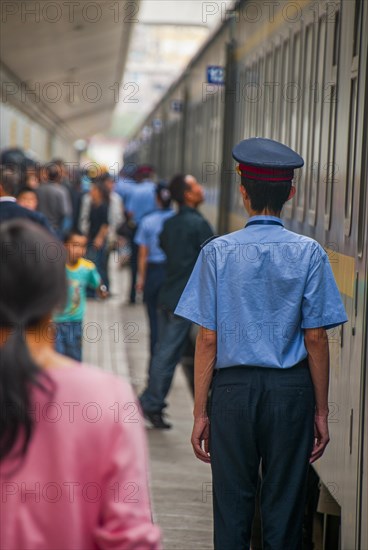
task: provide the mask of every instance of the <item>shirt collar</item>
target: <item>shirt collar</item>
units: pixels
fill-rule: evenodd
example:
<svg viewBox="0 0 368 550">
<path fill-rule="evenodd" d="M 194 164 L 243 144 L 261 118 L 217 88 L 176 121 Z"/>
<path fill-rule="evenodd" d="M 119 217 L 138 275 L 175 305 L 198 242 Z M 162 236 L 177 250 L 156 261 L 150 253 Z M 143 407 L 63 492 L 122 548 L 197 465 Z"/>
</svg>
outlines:
<svg viewBox="0 0 368 550">
<path fill-rule="evenodd" d="M 194 208 L 187 205 L 181 205 L 179 209 L 180 212 L 193 212 L 198 213 L 198 210 Z"/>
<path fill-rule="evenodd" d="M 261 221 L 264 220 L 275 221 L 284 226 L 284 224 L 280 217 L 268 215 L 254 215 L 256 216 L 252 216 L 246 221 L 249 222 Z"/>
<path fill-rule="evenodd" d="M 0 202 L 16 202 L 16 198 L 15 197 L 7 196 L 2 196 L 4 197 L 0 197 Z"/>
<path fill-rule="evenodd" d="M 71 271 L 74 271 L 78 269 L 81 265 L 81 258 L 79 258 L 76 264 L 72 265 L 73 264 L 66 263 L 66 267 Z"/>
</svg>

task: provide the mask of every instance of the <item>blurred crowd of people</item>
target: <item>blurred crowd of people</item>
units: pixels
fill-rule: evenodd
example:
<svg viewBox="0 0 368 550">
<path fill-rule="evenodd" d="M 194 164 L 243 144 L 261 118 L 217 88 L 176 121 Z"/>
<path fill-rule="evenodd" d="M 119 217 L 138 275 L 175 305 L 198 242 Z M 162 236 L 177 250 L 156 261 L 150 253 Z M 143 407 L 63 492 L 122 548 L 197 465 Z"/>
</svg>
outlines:
<svg viewBox="0 0 368 550">
<path fill-rule="evenodd" d="M 57 329 L 56 350 L 79 361 L 82 357 L 82 325 L 86 309 L 86 298 L 108 298 L 111 293 L 109 271 L 109 259 L 112 252 L 121 266 L 128 264 L 131 272 L 129 294 L 124 300 L 130 305 L 136 304 L 137 293 L 142 296 L 146 308 L 150 337 L 147 388 L 142 397 L 143 411 L 154 427 L 165 428 L 170 426 L 163 419 L 164 398 L 168 391 L 176 363 L 182 358 L 190 387 L 193 392 L 193 338 L 189 338 L 190 322 L 182 327 L 178 321 L 178 331 L 169 343 L 160 346 L 161 352 L 170 352 L 170 357 L 158 360 L 171 373 L 165 390 L 160 389 L 160 399 L 153 399 L 149 389 L 155 376 L 151 369 L 154 353 L 158 351 L 159 326 L 169 327 L 166 317 L 172 314 L 198 255 L 201 242 L 212 235 L 212 230 L 204 220 L 196 235 L 191 226 L 199 220 L 197 208 L 204 199 L 203 189 L 192 176 L 175 175 L 170 183 L 158 180 L 153 167 L 149 165 L 125 164 L 119 174 L 113 174 L 105 167 L 94 164 L 88 169 L 79 168 L 60 159 L 54 159 L 43 166 L 29 158 L 19 149 L 9 149 L 2 152 L 0 162 L 0 221 L 22 217 L 26 217 L 44 226 L 65 245 L 67 275 L 69 286 L 68 297 L 65 309 L 54 316 Z M 174 233 L 179 230 L 182 244 L 187 241 L 187 247 L 177 248 L 175 240 L 163 244 L 161 237 L 165 223 L 177 212 L 196 213 L 189 221 L 180 216 L 178 227 L 173 227 Z"/>
<path fill-rule="evenodd" d="M 71 168 L 62 159 L 54 159 L 46 165 L 39 165 L 17 148 L 1 153 L 0 176 L 0 248 L 2 256 L 0 278 L 5 297 L 0 304 L 0 333 L 2 349 L 0 371 L 1 398 L 13 414 L 1 428 L 0 458 L 7 483 L 18 483 L 20 474 L 28 483 L 37 478 L 47 484 L 48 477 L 64 480 L 74 472 L 79 485 L 89 481 L 88 472 L 106 491 L 107 483 L 124 485 L 127 480 L 137 483 L 142 499 L 135 508 L 118 505 L 107 497 L 101 509 L 97 506 L 86 521 L 81 521 L 66 533 L 58 524 L 58 516 L 63 522 L 85 509 L 83 494 L 70 506 L 60 505 L 55 512 L 54 521 L 40 528 L 18 525 L 14 505 L 47 516 L 47 510 L 28 508 L 27 501 L 16 498 L 3 510 L 2 519 L 9 526 L 1 541 L 2 547 L 14 550 L 41 538 L 48 549 L 55 547 L 49 541 L 61 541 L 67 549 L 78 540 L 86 548 L 93 539 L 99 548 L 139 548 L 156 550 L 160 544 L 159 529 L 151 524 L 146 472 L 145 444 L 141 424 L 127 425 L 123 422 L 113 429 L 111 419 L 106 420 L 107 433 L 115 431 L 114 437 L 119 444 L 105 454 L 107 478 L 95 460 L 87 467 L 86 449 L 96 444 L 102 454 L 108 443 L 102 432 L 105 422 L 90 435 L 85 422 L 78 422 L 71 431 L 63 422 L 50 433 L 44 421 L 35 423 L 28 410 L 31 403 L 46 407 L 48 398 L 54 403 L 87 400 L 112 411 L 109 395 L 119 403 L 139 403 L 141 412 L 155 429 L 167 429 L 171 427 L 163 415 L 176 364 L 184 357 L 186 347 L 190 349 L 187 374 L 193 392 L 193 347 L 188 336 L 192 323 L 174 316 L 175 308 L 192 270 L 204 241 L 214 233 L 197 208 L 204 200 L 203 189 L 191 175 L 175 175 L 170 182 L 158 181 L 152 166 L 127 164 L 116 177 L 103 167 L 86 170 Z M 130 265 L 131 277 L 127 306 L 137 303 L 137 293 L 142 295 L 150 330 L 149 359 L 146 388 L 138 400 L 128 385 L 118 384 L 104 374 L 82 365 L 83 324 L 88 297 L 102 299 L 110 297 L 109 258 L 112 251 L 121 252 L 120 262 Z M 40 456 L 51 444 L 61 452 L 67 444 L 72 449 L 67 468 L 59 459 L 47 464 L 47 469 L 39 469 Z M 61 252 L 56 261 L 32 253 L 33 249 L 48 244 L 58 247 Z M 17 471 L 17 464 L 27 456 L 27 462 Z M 48 330 L 51 325 L 54 336 L 50 341 Z M 18 442 L 22 442 L 19 453 L 14 455 Z M 93 514 L 106 514 L 98 519 Z"/>
</svg>

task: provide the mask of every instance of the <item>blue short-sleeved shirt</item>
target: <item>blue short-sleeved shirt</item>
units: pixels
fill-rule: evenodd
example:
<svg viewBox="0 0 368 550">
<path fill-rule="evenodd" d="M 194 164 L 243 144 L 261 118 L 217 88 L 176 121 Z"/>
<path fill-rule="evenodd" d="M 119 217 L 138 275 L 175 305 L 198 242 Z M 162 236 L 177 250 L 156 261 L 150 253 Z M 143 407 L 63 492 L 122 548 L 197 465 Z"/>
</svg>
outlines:
<svg viewBox="0 0 368 550">
<path fill-rule="evenodd" d="M 126 210 L 133 214 L 133 218 L 137 225 L 138 225 L 143 217 L 157 209 L 156 202 L 156 185 L 152 182 L 147 181 L 135 185 L 130 194 Z"/>
<path fill-rule="evenodd" d="M 164 263 L 166 260 L 166 255 L 160 247 L 159 244 L 159 235 L 162 231 L 164 222 L 175 214 L 174 210 L 170 209 L 160 209 L 150 214 L 149 214 L 142 219 L 134 239 L 134 242 L 139 245 L 144 245 L 148 247 L 148 262 L 157 263 Z"/>
<path fill-rule="evenodd" d="M 175 313 L 211 330 L 217 331 L 217 369 L 237 365 L 247 365 L 277 368 L 289 368 L 301 361 L 307 356 L 304 340 L 304 329 L 323 327 L 328 329 L 347 321 L 347 316 L 326 253 L 316 240 L 285 230 L 280 219 L 270 216 L 253 216 L 250 221 L 274 220 L 278 225 L 250 225 L 243 229 L 213 240 L 203 248 L 177 307 Z"/>
<path fill-rule="evenodd" d="M 134 179 L 127 177 L 119 178 L 116 184 L 115 190 L 121 197 L 123 201 L 125 211 L 129 208 L 130 197 L 135 188 L 137 184 Z"/>
</svg>

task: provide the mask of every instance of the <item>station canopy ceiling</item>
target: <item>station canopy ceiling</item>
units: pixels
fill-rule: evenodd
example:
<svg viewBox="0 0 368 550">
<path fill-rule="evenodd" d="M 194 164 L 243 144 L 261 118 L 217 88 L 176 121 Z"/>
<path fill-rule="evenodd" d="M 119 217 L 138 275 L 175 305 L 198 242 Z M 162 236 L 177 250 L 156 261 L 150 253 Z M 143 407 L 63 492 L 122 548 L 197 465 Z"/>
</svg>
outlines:
<svg viewBox="0 0 368 550">
<path fill-rule="evenodd" d="M 7 85 L 7 99 L 25 111 L 31 107 L 48 114 L 53 121 L 65 127 L 75 139 L 86 138 L 109 127 L 112 114 L 121 93 L 120 88 L 126 60 L 132 28 L 138 20 L 139 0 L 95 1 L 22 1 L 2 2 L 2 26 L 0 55 L 2 70 L 10 81 Z"/>
</svg>

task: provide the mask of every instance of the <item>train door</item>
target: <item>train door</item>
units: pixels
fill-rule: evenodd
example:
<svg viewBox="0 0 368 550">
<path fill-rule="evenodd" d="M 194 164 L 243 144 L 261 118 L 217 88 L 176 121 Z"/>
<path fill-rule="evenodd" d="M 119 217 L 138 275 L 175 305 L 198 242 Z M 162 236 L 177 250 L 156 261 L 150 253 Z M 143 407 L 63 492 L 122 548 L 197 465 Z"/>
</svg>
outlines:
<svg viewBox="0 0 368 550">
<path fill-rule="evenodd" d="M 363 331 L 362 367 L 361 388 L 362 409 L 360 432 L 361 436 L 360 443 L 360 452 L 359 475 L 360 486 L 358 495 L 359 503 L 359 517 L 358 542 L 357 547 L 363 549 L 368 547 L 368 524 L 367 520 L 368 514 L 368 439 L 367 435 L 368 419 L 368 375 L 367 371 L 368 355 L 368 192 L 367 188 L 368 176 L 368 56 L 366 53 L 365 98 L 364 133 L 362 143 L 363 158 L 362 163 L 362 175 L 360 191 L 359 204 L 358 239 L 357 246 L 358 257 L 361 258 L 363 267 L 362 278 L 363 283 L 362 298 L 364 306 L 363 311 Z M 365 51 L 368 52 L 367 38 L 365 38 Z M 365 5 L 366 13 L 365 22 L 368 18 L 368 10 Z"/>
<path fill-rule="evenodd" d="M 328 151 L 329 164 L 338 177 L 331 179 L 330 192 L 326 194 L 326 205 L 334 205 L 333 211 L 329 208 L 325 227 L 331 231 L 327 234 L 335 241 L 336 251 L 329 257 L 344 298 L 349 321 L 342 329 L 341 335 L 332 346 L 330 396 L 335 403 L 330 403 L 330 427 L 331 441 L 324 460 L 315 467 L 322 481 L 341 508 L 341 519 L 340 548 L 344 550 L 362 550 L 367 548 L 365 528 L 367 514 L 366 477 L 364 486 L 363 471 L 366 467 L 367 453 L 364 438 L 364 422 L 367 417 L 366 392 L 367 268 L 367 150 L 367 64 L 368 38 L 362 30 L 368 26 L 368 3 L 361 0 L 347 3 L 342 1 L 337 19 L 340 39 L 335 41 L 333 57 L 337 51 L 337 84 L 332 85 L 338 90 L 335 141 L 332 152 Z M 325 540 L 324 548 L 338 548 Z"/>
<path fill-rule="evenodd" d="M 238 78 L 238 66 L 235 53 L 236 49 L 236 42 L 233 40 L 226 45 L 226 74 L 224 96 L 225 100 L 224 105 L 224 115 L 222 145 L 222 158 L 221 179 L 218 218 L 218 228 L 219 233 L 226 233 L 229 229 L 229 215 L 231 207 L 231 193 L 235 176 L 233 169 L 232 148 L 234 141 L 233 137 L 236 108 L 236 94 Z"/>
<path fill-rule="evenodd" d="M 366 203 L 367 167 L 366 163 L 367 125 L 367 39 L 363 29 L 367 27 L 368 14 L 367 3 L 361 0 L 355 0 L 354 7 L 343 2 L 342 6 L 343 14 L 349 23 L 345 28 L 347 32 L 352 32 L 350 42 L 346 41 L 347 50 L 345 60 L 350 63 L 350 77 L 346 84 L 350 89 L 349 101 L 347 105 L 349 116 L 347 131 L 347 155 L 344 209 L 345 213 L 344 230 L 348 255 L 354 258 L 353 278 L 354 282 L 352 299 L 350 303 L 349 313 L 350 323 L 345 332 L 344 338 L 346 343 L 345 356 L 343 365 L 349 377 L 344 392 L 344 424 L 345 434 L 344 457 L 344 477 L 342 481 L 343 498 L 341 544 L 342 548 L 352 548 L 359 549 L 368 548 L 361 540 L 367 515 L 362 515 L 367 487 L 362 485 L 364 459 L 364 431 L 366 388 L 366 354 L 367 278 Z"/>
</svg>

